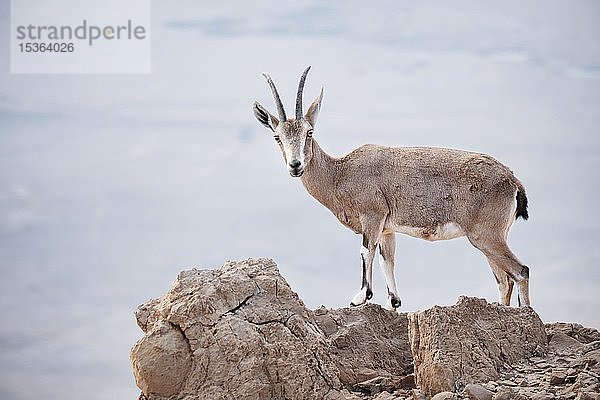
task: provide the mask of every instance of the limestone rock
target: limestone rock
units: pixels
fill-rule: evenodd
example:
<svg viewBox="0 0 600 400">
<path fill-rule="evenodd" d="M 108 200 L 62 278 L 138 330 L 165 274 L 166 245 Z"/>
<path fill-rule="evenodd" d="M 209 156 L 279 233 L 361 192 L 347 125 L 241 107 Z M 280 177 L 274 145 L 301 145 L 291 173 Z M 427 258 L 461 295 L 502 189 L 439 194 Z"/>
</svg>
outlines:
<svg viewBox="0 0 600 400">
<path fill-rule="evenodd" d="M 511 308 L 488 303 L 484 300 L 463 297 L 452 307 L 437 307 L 414 314 L 394 313 L 372 304 L 354 308 L 308 310 L 280 274 L 274 262 L 267 259 L 251 259 L 240 262 L 230 262 L 215 270 L 190 270 L 181 272 L 168 292 L 162 297 L 143 304 L 135 312 L 136 320 L 145 335 L 132 347 L 131 360 L 136 381 L 142 392 L 140 400 L 256 399 L 397 400 L 490 399 L 496 400 L 555 399 L 600 399 L 600 332 L 577 324 L 555 323 L 544 326 L 531 308 Z"/>
<path fill-rule="evenodd" d="M 375 393 L 382 390 L 389 390 L 395 387 L 413 388 L 414 384 L 410 386 L 408 381 L 398 379 L 412 373 L 412 356 L 408 342 L 407 315 L 384 310 L 379 305 L 367 304 L 360 307 L 332 310 L 321 307 L 314 312 L 316 322 L 328 339 L 329 345 L 329 352 L 332 356 L 340 373 L 339 377 L 342 383 L 347 386 L 353 386 L 363 382 L 375 379 L 386 380 Z"/>
<path fill-rule="evenodd" d="M 562 332 L 557 332 L 551 336 L 549 343 L 549 349 L 556 354 L 562 355 L 577 354 L 581 353 L 585 347 L 584 344 Z"/>
<path fill-rule="evenodd" d="M 492 400 L 493 392 L 478 384 L 467 384 L 463 392 L 468 396 L 469 399 L 474 400 Z"/>
<path fill-rule="evenodd" d="M 580 324 L 572 323 L 557 322 L 550 324 L 546 324 L 546 329 L 548 336 L 549 340 L 551 340 L 553 335 L 557 333 L 562 333 L 567 335 L 571 337 L 579 342 L 583 344 L 591 343 L 596 341 L 600 341 L 600 332 L 593 328 L 584 327 Z"/>
<path fill-rule="evenodd" d="M 166 322 L 159 322 L 132 348 L 131 356 L 136 383 L 144 393 L 167 397 L 178 393 L 186 379 L 191 367 L 191 351 L 186 339 L 180 330 Z"/>
<path fill-rule="evenodd" d="M 172 398 L 190 400 L 211 398 L 216 399 L 310 398 L 343 399 L 337 368 L 328 354 L 328 345 L 322 332 L 314 322 L 311 313 L 280 275 L 274 262 L 265 258 L 237 263 L 228 263 L 216 270 L 191 270 L 180 273 L 170 290 L 162 299 L 148 302 L 138 310 L 137 319 L 146 334 L 134 347 L 131 357 L 138 385 L 149 400 Z M 183 366 L 164 377 L 164 364 L 157 364 L 154 360 L 168 360 L 178 353 L 167 345 L 160 347 L 154 343 L 171 343 L 176 335 L 187 347 L 187 359 L 182 354 Z M 146 356 L 154 348 L 157 355 Z M 173 384 L 166 386 L 165 382 L 173 379 Z M 193 367 L 188 373 L 190 360 Z"/>
<path fill-rule="evenodd" d="M 457 398 L 456 394 L 452 392 L 440 392 L 432 397 L 431 400 L 456 400 Z"/>
<path fill-rule="evenodd" d="M 544 354 L 547 348 L 547 338 L 543 324 L 538 315 L 529 307 L 516 308 L 487 303 L 484 299 L 461 297 L 456 305 L 448 307 L 436 306 L 428 310 L 409 315 L 409 339 L 414 360 L 415 373 L 417 385 L 429 395 L 444 391 L 453 391 L 462 389 L 469 383 L 485 382 L 498 379 L 500 368 L 506 364 L 511 364 L 537 353 Z"/>
</svg>

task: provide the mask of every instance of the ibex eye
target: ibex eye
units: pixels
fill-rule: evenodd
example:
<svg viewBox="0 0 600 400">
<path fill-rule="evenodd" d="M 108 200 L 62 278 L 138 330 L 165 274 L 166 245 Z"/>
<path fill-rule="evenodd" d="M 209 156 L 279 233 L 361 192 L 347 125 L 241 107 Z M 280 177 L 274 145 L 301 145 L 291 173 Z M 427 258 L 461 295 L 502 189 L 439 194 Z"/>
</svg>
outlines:
<svg viewBox="0 0 600 400">
<path fill-rule="evenodd" d="M 313 129 L 311 129 L 307 131 L 307 135 L 308 137 L 312 137 L 313 133 Z"/>
</svg>

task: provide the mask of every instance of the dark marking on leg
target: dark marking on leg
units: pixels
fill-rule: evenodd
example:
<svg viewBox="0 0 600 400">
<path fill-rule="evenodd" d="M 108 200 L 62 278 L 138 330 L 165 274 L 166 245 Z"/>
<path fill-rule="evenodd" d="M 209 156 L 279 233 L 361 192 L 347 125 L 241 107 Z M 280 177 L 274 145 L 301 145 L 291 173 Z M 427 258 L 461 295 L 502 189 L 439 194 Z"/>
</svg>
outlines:
<svg viewBox="0 0 600 400">
<path fill-rule="evenodd" d="M 530 268 L 524 265 L 522 267 L 521 273 L 521 277 L 524 279 L 529 279 L 529 273 L 530 275 L 529 269 Z"/>
<path fill-rule="evenodd" d="M 367 286 L 368 286 L 366 266 L 366 262 L 363 254 L 361 254 L 362 266 L 362 276 L 361 289 Z"/>
<path fill-rule="evenodd" d="M 498 276 L 494 273 L 495 274 L 493 274 L 498 285 L 501 283 L 501 282 Z"/>
<path fill-rule="evenodd" d="M 366 248 L 367 250 L 369 247 L 369 242 L 366 236 L 364 235 L 363 234 L 362 246 Z"/>
</svg>

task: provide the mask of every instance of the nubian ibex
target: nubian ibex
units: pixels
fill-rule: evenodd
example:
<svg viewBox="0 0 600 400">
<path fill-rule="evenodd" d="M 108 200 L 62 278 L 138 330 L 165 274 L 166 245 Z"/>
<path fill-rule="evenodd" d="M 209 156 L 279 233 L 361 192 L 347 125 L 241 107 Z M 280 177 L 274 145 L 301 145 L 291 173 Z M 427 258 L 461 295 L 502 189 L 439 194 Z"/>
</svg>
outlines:
<svg viewBox="0 0 600 400">
<path fill-rule="evenodd" d="M 528 218 L 526 190 L 509 168 L 488 155 L 452 149 L 427 147 L 385 147 L 371 144 L 363 145 L 342 158 L 334 158 L 323 151 L 313 136 L 316 121 L 323 97 L 323 88 L 304 115 L 302 101 L 303 89 L 310 66 L 302 73 L 298 87 L 294 118 L 288 118 L 274 83 L 269 75 L 263 74 L 269 84 L 277 109 L 277 118 L 256 101 L 253 105 L 253 112 L 259 122 L 271 130 L 282 152 L 289 175 L 299 177 L 309 193 L 332 212 L 342 224 L 362 236 L 361 258 L 362 264 L 361 288 L 351 301 L 351 305 L 357 306 L 372 298 L 372 267 L 377 248 L 380 254 L 380 265 L 385 278 L 388 292 L 387 309 L 396 309 L 401 303 L 397 290 L 394 273 L 395 257 L 395 233 L 401 233 L 431 241 L 451 239 L 466 236 L 472 245 L 485 255 L 498 283 L 501 303 L 509 306 L 514 282 L 517 284 L 519 305 L 529 305 L 529 268 L 521 263 L 507 245 L 507 235 L 514 220 L 519 217 Z"/>
</svg>

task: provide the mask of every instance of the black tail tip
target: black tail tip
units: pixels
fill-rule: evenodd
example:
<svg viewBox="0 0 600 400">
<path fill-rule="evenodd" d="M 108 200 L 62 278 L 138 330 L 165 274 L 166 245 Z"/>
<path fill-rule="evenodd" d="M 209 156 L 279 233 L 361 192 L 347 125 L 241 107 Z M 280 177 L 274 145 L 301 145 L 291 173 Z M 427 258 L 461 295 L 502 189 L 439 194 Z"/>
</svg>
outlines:
<svg viewBox="0 0 600 400">
<path fill-rule="evenodd" d="M 516 215 L 515 219 L 519 218 L 520 217 L 526 220 L 529 218 L 528 209 L 527 211 L 528 205 L 528 200 L 526 196 L 524 191 L 520 190 L 518 190 L 516 196 L 516 200 L 517 204 Z"/>
</svg>

